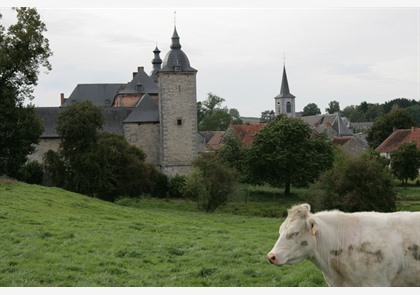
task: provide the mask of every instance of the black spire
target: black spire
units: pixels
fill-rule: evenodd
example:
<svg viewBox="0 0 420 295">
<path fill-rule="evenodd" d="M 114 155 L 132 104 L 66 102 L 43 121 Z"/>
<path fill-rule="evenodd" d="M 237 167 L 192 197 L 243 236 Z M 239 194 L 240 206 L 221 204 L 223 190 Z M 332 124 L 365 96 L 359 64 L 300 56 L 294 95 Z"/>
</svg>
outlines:
<svg viewBox="0 0 420 295">
<path fill-rule="evenodd" d="M 290 93 L 289 88 L 286 72 L 285 67 L 285 66 L 284 64 L 283 70 L 283 74 L 281 86 L 280 93 L 276 98 L 295 98 L 295 96 Z"/>
<path fill-rule="evenodd" d="M 174 27 L 174 32 L 172 36 L 172 43 L 170 47 L 172 49 L 181 49 L 181 45 L 179 39 L 180 39 L 177 33 L 176 27 Z"/>
</svg>

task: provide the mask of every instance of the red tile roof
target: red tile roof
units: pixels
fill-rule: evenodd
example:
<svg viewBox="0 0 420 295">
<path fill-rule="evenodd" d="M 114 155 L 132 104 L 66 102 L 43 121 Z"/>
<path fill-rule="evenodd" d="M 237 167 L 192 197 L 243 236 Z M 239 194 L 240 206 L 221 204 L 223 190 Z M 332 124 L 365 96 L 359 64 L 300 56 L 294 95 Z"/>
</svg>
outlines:
<svg viewBox="0 0 420 295">
<path fill-rule="evenodd" d="M 267 125 L 267 123 L 260 123 L 256 124 L 250 124 L 232 125 L 231 127 L 239 137 L 244 145 L 247 145 L 253 142 L 253 138 L 255 134 L 259 132 L 261 128 Z"/>
<path fill-rule="evenodd" d="M 375 149 L 380 153 L 390 153 L 397 149 L 400 145 L 404 144 L 404 143 L 413 141 L 417 143 L 417 148 L 420 149 L 420 128 L 413 127 L 410 129 L 399 129 L 395 131 L 380 145 Z"/>
</svg>

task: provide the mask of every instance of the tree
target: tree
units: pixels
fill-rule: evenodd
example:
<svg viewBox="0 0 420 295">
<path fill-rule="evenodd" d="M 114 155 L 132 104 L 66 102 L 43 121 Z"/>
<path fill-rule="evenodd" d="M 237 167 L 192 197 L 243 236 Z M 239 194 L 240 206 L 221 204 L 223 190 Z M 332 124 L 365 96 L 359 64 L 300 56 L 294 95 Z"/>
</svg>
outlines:
<svg viewBox="0 0 420 295">
<path fill-rule="evenodd" d="M 167 194 L 165 191 L 155 189 L 158 181 L 163 188 L 164 181 L 154 165 L 145 162 L 146 155 L 141 149 L 129 144 L 122 135 L 113 134 L 105 132 L 99 133 L 104 120 L 101 108 L 94 105 L 88 101 L 82 101 L 69 107 L 59 115 L 57 126 L 57 131 L 61 138 L 61 142 L 57 153 L 52 151 L 47 152 L 45 156 L 45 165 L 49 181 L 54 185 L 63 187 L 69 190 L 110 201 L 121 195 L 135 197 L 144 194 Z"/>
<path fill-rule="evenodd" d="M 193 168 L 192 172 L 188 177 L 185 184 L 183 193 L 184 195 L 193 199 L 197 202 L 198 208 L 208 213 L 212 213 L 220 206 L 225 204 L 228 200 L 229 195 L 234 191 L 236 182 L 236 173 L 220 161 L 215 154 L 210 152 L 203 154 L 195 159 L 193 162 Z"/>
<path fill-rule="evenodd" d="M 263 123 L 267 123 L 271 121 L 275 118 L 275 112 L 272 110 L 266 110 L 261 113 L 260 122 Z"/>
<path fill-rule="evenodd" d="M 314 133 L 309 126 L 302 119 L 289 117 L 285 115 L 279 115 L 276 119 L 261 129 L 259 133 L 254 136 L 254 140 L 247 153 L 245 162 L 247 166 L 243 173 L 246 173 L 248 181 L 257 185 L 267 183 L 274 187 L 283 187 L 285 191 L 285 195 L 290 195 L 290 188 L 292 184 L 298 186 L 305 186 L 315 181 L 323 170 L 327 169 L 331 166 L 333 161 L 332 144 L 327 138 L 326 133 L 318 134 Z"/>
<path fill-rule="evenodd" d="M 378 147 L 395 129 L 408 129 L 415 125 L 415 123 L 409 112 L 404 109 L 398 108 L 380 117 L 376 118 L 370 130 L 369 131 L 366 139 L 367 139 L 369 145 L 374 148 Z"/>
<path fill-rule="evenodd" d="M 324 210 L 337 209 L 348 212 L 365 211 L 373 211 L 388 212 L 395 211 L 396 207 L 395 201 L 396 197 L 391 173 L 383 161 L 378 161 L 377 157 L 374 153 L 368 152 L 358 157 L 352 157 L 343 153 L 339 153 L 339 160 L 334 162 L 333 167 L 322 174 L 319 179 L 312 188 L 313 192 L 316 197 L 315 203 L 318 203 L 318 210 Z"/>
<path fill-rule="evenodd" d="M 43 35 L 47 30 L 35 8 L 20 7 L 15 9 L 17 16 L 17 23 L 8 27 L 7 32 L 4 26 L 0 25 L 0 145 L 0 175 L 5 174 L 15 178 L 19 169 L 27 160 L 27 155 L 34 151 L 34 144 L 38 144 L 43 128 L 41 120 L 36 114 L 33 105 L 24 106 L 25 99 L 31 101 L 33 98 L 32 94 L 38 80 L 39 68 L 44 66 L 47 70 L 51 70 L 51 66 L 47 59 L 52 55 L 48 40 Z"/>
<path fill-rule="evenodd" d="M 242 124 L 242 120 L 238 110 L 233 108 L 229 109 L 226 107 L 222 107 L 222 103 L 226 100 L 211 93 L 208 93 L 208 99 L 202 102 L 197 102 L 197 107 L 198 129 L 201 131 L 209 130 L 214 131 L 225 131 L 230 124 Z"/>
<path fill-rule="evenodd" d="M 420 168 L 420 152 L 417 148 L 417 144 L 414 142 L 406 142 L 396 149 L 390 156 L 391 170 L 394 175 L 406 185 L 408 181 L 408 179 L 413 180 L 418 176 L 418 172 Z"/>
<path fill-rule="evenodd" d="M 229 128 L 224 134 L 222 144 L 220 148 L 216 153 L 220 160 L 230 167 L 234 169 L 238 172 L 242 171 L 242 168 L 245 155 L 245 148 L 243 145 L 241 140 L 238 135 L 234 132 L 232 128 Z"/>
<path fill-rule="evenodd" d="M 317 105 L 314 103 L 310 103 L 304 107 L 302 114 L 302 116 L 310 116 L 317 115 L 321 114 L 321 112 Z"/>
<path fill-rule="evenodd" d="M 329 102 L 329 107 L 324 110 L 330 114 L 333 114 L 340 111 L 340 109 L 339 102 L 338 102 L 334 100 L 334 101 Z"/>
</svg>

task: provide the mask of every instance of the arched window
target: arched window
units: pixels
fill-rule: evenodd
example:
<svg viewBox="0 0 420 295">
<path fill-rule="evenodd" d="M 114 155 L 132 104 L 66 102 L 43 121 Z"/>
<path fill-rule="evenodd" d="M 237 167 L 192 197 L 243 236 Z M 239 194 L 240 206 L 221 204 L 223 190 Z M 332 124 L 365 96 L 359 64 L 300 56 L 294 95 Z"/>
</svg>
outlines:
<svg viewBox="0 0 420 295">
<path fill-rule="evenodd" d="M 288 102 L 286 104 L 286 111 L 287 113 L 291 113 L 291 104 L 292 103 Z"/>
</svg>

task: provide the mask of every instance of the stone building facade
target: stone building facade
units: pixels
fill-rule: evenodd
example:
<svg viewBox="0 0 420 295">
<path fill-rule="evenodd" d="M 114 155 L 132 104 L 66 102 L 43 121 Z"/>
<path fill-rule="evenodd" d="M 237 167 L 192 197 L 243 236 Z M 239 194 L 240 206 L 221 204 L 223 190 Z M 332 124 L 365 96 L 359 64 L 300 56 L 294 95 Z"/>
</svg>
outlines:
<svg viewBox="0 0 420 295">
<path fill-rule="evenodd" d="M 125 83 L 87 84 L 78 84 L 70 96 L 66 99 L 62 93 L 60 107 L 42 108 L 36 109 L 39 116 L 43 119 L 45 130 L 35 151 L 28 159 L 41 162 L 44 153 L 50 149 L 57 150 L 59 145 L 60 139 L 56 131 L 56 125 L 59 114 L 72 104 L 84 100 L 89 100 L 94 104 L 102 107 L 105 122 L 103 126 L 103 131 L 124 135 L 129 143 L 142 148 L 146 155 L 146 161 L 153 163 L 160 168 L 162 172 L 171 177 L 177 174 L 185 175 L 189 173 L 192 161 L 204 147 L 204 140 L 198 132 L 197 119 L 197 97 L 196 78 L 197 70 L 191 67 L 187 55 L 181 50 L 181 46 L 176 28 L 174 28 L 171 46 L 163 61 L 160 58 L 160 52 L 158 48 L 154 49 L 153 70 L 149 75 L 145 73 L 144 67 L 138 67 L 137 72 L 133 73 L 131 82 Z"/>
</svg>

